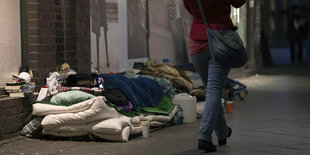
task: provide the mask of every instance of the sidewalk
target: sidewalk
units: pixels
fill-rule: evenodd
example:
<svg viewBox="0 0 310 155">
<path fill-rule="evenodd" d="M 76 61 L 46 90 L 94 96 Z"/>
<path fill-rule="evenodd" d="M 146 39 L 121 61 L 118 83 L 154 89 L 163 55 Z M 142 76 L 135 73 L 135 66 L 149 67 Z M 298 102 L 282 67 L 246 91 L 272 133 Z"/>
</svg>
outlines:
<svg viewBox="0 0 310 155">
<path fill-rule="evenodd" d="M 249 93 L 244 102 L 236 101 L 233 112 L 226 115 L 228 125 L 232 127 L 233 131 L 232 135 L 228 140 L 228 145 L 219 147 L 217 152 L 212 154 L 236 154 L 240 155 L 273 154 L 310 154 L 310 101 L 310 72 L 309 65 L 289 65 L 287 66 L 280 66 L 269 69 L 265 69 L 263 73 L 252 77 L 237 80 L 247 85 Z M 149 138 L 144 138 L 140 137 L 132 139 L 127 143 L 105 142 L 88 142 L 58 141 L 50 141 L 24 138 L 7 144 L 0 145 L 0 154 L 21 154 L 47 154 L 80 155 L 93 154 L 116 155 L 189 155 L 204 154 L 203 151 L 197 150 L 197 137 L 200 119 L 196 123 L 173 126 L 168 127 L 151 133 Z M 213 141 L 217 145 L 216 136 Z"/>
</svg>

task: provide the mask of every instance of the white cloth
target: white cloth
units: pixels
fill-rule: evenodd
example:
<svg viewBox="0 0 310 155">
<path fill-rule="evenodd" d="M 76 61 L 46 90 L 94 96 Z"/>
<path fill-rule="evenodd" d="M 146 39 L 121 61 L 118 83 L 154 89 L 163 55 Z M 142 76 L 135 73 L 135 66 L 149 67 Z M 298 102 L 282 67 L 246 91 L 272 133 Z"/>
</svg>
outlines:
<svg viewBox="0 0 310 155">
<path fill-rule="evenodd" d="M 110 106 L 105 103 L 106 98 L 102 96 L 98 96 L 98 97 L 85 101 L 76 104 L 71 106 L 62 106 L 43 104 L 39 103 L 33 104 L 33 115 L 45 116 L 41 123 L 43 129 L 43 133 L 58 136 L 68 137 L 77 136 L 83 136 L 92 133 L 99 137 L 107 140 L 124 142 L 128 141 L 130 135 L 141 133 L 142 130 L 141 125 L 141 121 L 146 121 L 146 120 L 151 122 L 151 127 L 157 127 L 168 123 L 177 111 L 176 106 L 169 115 L 155 115 L 151 114 L 136 116 L 132 118 L 125 116 L 117 112 L 114 108 Z"/>
<path fill-rule="evenodd" d="M 32 105 L 33 109 L 32 114 L 38 116 L 45 116 L 51 114 L 71 113 L 75 113 L 87 110 L 88 109 L 92 106 L 93 102 L 97 100 L 95 99 L 91 99 L 93 100 L 88 100 L 81 102 L 80 103 L 69 106 L 57 106 L 48 104 L 40 103 L 36 103 Z"/>
<path fill-rule="evenodd" d="M 57 126 L 65 124 L 87 124 L 96 121 L 100 120 L 104 120 L 110 118 L 120 117 L 121 114 L 116 111 L 113 107 L 107 105 L 104 101 L 102 96 L 98 96 L 97 98 L 91 99 L 92 103 L 89 109 L 80 112 L 74 113 L 64 113 L 47 115 L 43 120 L 41 124 L 42 125 L 44 129 L 50 129 Z"/>
</svg>

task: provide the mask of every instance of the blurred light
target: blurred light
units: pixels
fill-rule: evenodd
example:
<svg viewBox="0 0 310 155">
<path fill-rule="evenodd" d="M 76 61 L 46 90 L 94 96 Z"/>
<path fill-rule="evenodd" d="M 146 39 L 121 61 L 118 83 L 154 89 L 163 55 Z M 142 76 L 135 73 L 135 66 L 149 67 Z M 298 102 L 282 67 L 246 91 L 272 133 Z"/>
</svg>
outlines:
<svg viewBox="0 0 310 155">
<path fill-rule="evenodd" d="M 270 3 L 270 7 L 272 11 L 275 11 L 275 0 L 271 0 Z"/>
<path fill-rule="evenodd" d="M 252 8 L 254 7 L 254 0 L 250 0 L 249 3 L 249 7 Z"/>
</svg>

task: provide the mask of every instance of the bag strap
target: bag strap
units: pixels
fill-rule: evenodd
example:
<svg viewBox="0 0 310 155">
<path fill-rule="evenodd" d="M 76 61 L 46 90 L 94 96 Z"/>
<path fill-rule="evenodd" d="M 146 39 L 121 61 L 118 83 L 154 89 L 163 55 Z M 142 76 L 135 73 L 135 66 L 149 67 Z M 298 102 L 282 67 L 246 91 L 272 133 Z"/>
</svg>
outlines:
<svg viewBox="0 0 310 155">
<path fill-rule="evenodd" d="M 208 27 L 208 25 L 204 11 L 203 4 L 202 6 L 201 0 L 197 0 L 198 6 L 202 17 L 205 25 L 206 27 L 207 29 Z"/>
</svg>

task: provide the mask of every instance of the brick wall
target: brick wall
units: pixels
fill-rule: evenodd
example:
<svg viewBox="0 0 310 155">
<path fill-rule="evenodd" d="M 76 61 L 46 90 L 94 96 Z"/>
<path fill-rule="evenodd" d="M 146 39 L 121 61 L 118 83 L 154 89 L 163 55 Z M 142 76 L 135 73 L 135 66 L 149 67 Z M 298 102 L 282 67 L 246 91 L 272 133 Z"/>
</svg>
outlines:
<svg viewBox="0 0 310 155">
<path fill-rule="evenodd" d="M 62 5 L 62 11 L 63 9 L 62 15 L 64 27 L 63 25 L 64 45 L 64 50 L 58 58 L 59 64 L 66 62 L 69 64 L 71 65 L 69 66 L 75 70 L 77 69 L 76 50 L 76 19 L 75 21 L 76 15 L 75 16 L 76 9 L 76 5 L 75 0 L 63 0 L 61 1 Z"/>
<path fill-rule="evenodd" d="M 28 65 L 33 71 L 35 83 L 39 87 L 45 85 L 45 80 L 49 75 L 49 73 L 55 71 L 57 66 L 59 66 L 66 61 L 72 68 L 78 72 L 90 72 L 90 34 L 89 0 L 25 0 L 24 5 L 24 13 L 28 15 L 23 17 L 26 22 L 23 27 L 25 32 L 23 38 L 28 43 L 23 44 L 25 50 L 23 50 L 24 54 L 24 65 Z"/>
<path fill-rule="evenodd" d="M 56 33 L 56 65 L 59 65 L 65 62 L 61 59 L 64 57 L 64 50 L 65 52 L 64 45 L 65 47 L 64 38 L 64 19 L 63 15 L 64 11 L 62 6 L 62 1 L 58 0 L 55 1 L 56 21 L 55 29 Z"/>
<path fill-rule="evenodd" d="M 76 34 L 77 54 L 77 58 L 76 56 L 78 68 L 77 69 L 78 72 L 90 72 L 91 66 L 90 37 L 90 1 L 88 0 L 76 0 Z"/>
<path fill-rule="evenodd" d="M 28 0 L 27 8 L 28 20 L 28 63 L 29 67 L 33 70 L 34 78 L 37 85 L 41 86 L 45 84 L 45 79 L 49 74 L 49 72 L 54 71 L 56 67 L 56 52 L 57 48 L 56 35 L 56 30 L 60 26 L 58 20 L 57 22 L 56 14 L 59 9 L 59 5 L 57 5 L 58 0 Z"/>
<path fill-rule="evenodd" d="M 46 79 L 49 75 L 49 73 L 55 71 L 57 66 L 59 66 L 66 61 L 72 68 L 78 72 L 91 72 L 90 61 L 90 33 L 89 0 L 22 0 L 22 19 L 23 61 L 23 65 L 28 65 L 33 71 L 34 77 L 37 87 L 45 86 Z M 17 136 L 24 125 L 25 118 L 26 119 L 32 111 L 31 103 L 35 100 L 35 96 L 29 96 L 25 98 L 0 98 L 0 140 Z"/>
<path fill-rule="evenodd" d="M 24 122 L 29 115 L 32 111 L 32 107 L 31 104 L 34 100 L 36 96 L 28 96 L 25 98 L 8 98 L 10 97 L 4 98 L 0 98 L 0 140 L 11 138 L 15 136 L 20 134 L 20 131 L 24 125 Z"/>
</svg>

